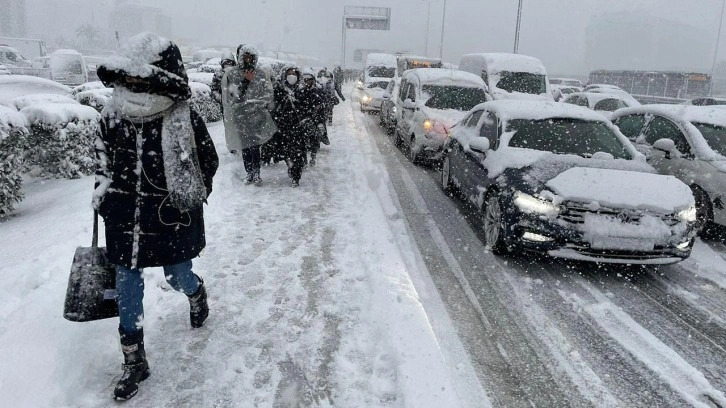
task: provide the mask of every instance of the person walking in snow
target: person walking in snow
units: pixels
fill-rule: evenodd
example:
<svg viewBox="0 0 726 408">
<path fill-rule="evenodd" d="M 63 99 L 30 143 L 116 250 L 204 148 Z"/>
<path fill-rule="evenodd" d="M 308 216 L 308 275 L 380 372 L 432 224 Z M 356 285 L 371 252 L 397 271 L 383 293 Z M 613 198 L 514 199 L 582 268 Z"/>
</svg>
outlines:
<svg viewBox="0 0 726 408">
<path fill-rule="evenodd" d="M 344 80 L 344 74 L 343 70 L 340 66 L 336 66 L 333 71 L 333 76 L 335 92 L 336 92 L 338 96 L 342 101 L 346 100 L 342 92 L 342 84 Z"/>
<path fill-rule="evenodd" d="M 301 75 L 297 67 L 289 66 L 283 71 L 279 84 L 275 88 L 275 108 L 273 115 L 281 136 L 281 149 L 284 153 L 285 159 L 288 166 L 288 173 L 292 181 L 292 187 L 298 187 L 306 157 L 306 145 L 305 134 L 302 130 L 301 124 L 304 112 L 300 108 L 298 101 Z"/>
<path fill-rule="evenodd" d="M 179 49 L 172 41 L 150 33 L 142 33 L 131 38 L 116 54 L 100 65 L 97 72 L 104 85 L 114 88 L 111 99 L 103 110 L 95 143 L 96 155 L 96 186 L 93 196 L 93 206 L 104 219 L 108 261 L 116 265 L 116 291 L 119 313 L 119 333 L 124 359 L 123 374 L 114 390 L 115 400 L 127 400 L 137 394 L 139 383 L 151 375 L 144 347 L 143 316 L 144 282 L 141 271 L 147 267 L 163 267 L 166 280 L 174 289 L 187 295 L 190 306 L 190 321 L 193 328 L 202 327 L 208 315 L 207 293 L 203 280 L 192 271 L 192 261 L 206 245 L 202 205 L 212 191 L 212 180 L 218 166 L 217 152 L 204 123 L 190 105 L 191 92 Z"/>
<path fill-rule="evenodd" d="M 220 67 L 214 74 L 210 88 L 211 88 L 211 93 L 213 98 L 220 106 L 222 109 L 222 92 L 221 85 L 222 79 L 227 70 L 232 67 L 236 65 L 236 62 L 233 55 L 232 55 L 231 51 L 227 51 L 222 55 L 220 63 Z"/>
<path fill-rule="evenodd" d="M 323 91 L 325 111 L 325 121 L 328 125 L 332 125 L 332 121 L 334 106 L 340 102 L 336 94 L 336 92 L 333 74 L 326 69 L 328 68 L 324 68 L 318 72 L 318 81 Z M 327 136 L 327 129 L 324 135 Z"/>
<path fill-rule="evenodd" d="M 273 107 L 273 89 L 269 73 L 263 68 L 257 68 L 257 62 L 259 53 L 254 47 L 242 44 L 237 49 L 238 65 L 229 69 L 224 75 L 221 86 L 222 90 L 223 110 L 226 144 L 230 152 L 241 151 L 245 169 L 247 173 L 246 182 L 260 184 L 261 151 L 260 146 L 271 138 L 276 133 L 277 129 L 270 112 Z"/>
<path fill-rule="evenodd" d="M 325 95 L 323 90 L 318 87 L 315 76 L 310 69 L 302 74 L 303 81 L 303 85 L 300 89 L 298 95 L 299 108 L 301 112 L 301 130 L 305 136 L 307 150 L 311 153 L 309 163 L 313 167 L 316 163 L 316 156 L 320 146 L 320 137 L 325 128 Z"/>
</svg>

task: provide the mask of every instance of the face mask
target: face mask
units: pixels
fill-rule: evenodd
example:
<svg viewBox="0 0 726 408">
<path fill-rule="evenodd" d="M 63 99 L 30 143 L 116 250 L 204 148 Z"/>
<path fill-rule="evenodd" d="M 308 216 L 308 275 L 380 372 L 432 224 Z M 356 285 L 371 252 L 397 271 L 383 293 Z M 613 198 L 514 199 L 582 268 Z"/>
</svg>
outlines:
<svg viewBox="0 0 726 408">
<path fill-rule="evenodd" d="M 113 97 L 120 111 L 127 116 L 136 117 L 143 117 L 153 115 L 161 112 L 167 109 L 173 105 L 174 101 L 165 96 L 145 93 L 135 93 L 122 86 L 116 86 L 113 93 Z"/>
<path fill-rule="evenodd" d="M 328 82 L 328 78 L 321 78 L 320 80 L 321 84 L 327 84 Z"/>
<path fill-rule="evenodd" d="M 296 75 L 287 75 L 286 80 L 288 84 L 292 85 L 296 84 L 298 79 Z"/>
</svg>

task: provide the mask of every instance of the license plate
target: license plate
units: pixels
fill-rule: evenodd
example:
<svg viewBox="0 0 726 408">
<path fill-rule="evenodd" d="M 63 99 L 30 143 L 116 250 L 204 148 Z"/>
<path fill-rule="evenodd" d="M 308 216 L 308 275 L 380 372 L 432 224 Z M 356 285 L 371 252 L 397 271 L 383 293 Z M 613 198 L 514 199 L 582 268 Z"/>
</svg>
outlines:
<svg viewBox="0 0 726 408">
<path fill-rule="evenodd" d="M 635 238 L 615 237 L 599 237 L 591 239 L 591 248 L 601 250 L 618 250 L 641 251 L 652 251 L 654 248 L 654 242 L 647 240 Z"/>
</svg>

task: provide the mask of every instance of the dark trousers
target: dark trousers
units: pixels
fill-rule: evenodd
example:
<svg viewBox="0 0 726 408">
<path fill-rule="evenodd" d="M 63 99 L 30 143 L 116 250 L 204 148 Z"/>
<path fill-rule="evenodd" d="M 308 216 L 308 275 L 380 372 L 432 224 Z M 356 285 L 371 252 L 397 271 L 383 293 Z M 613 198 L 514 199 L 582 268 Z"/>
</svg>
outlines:
<svg viewBox="0 0 726 408">
<path fill-rule="evenodd" d="M 250 147 L 242 149 L 242 155 L 245 171 L 249 174 L 259 174 L 261 165 L 261 152 L 260 147 L 259 145 Z"/>
<path fill-rule="evenodd" d="M 120 322 L 120 327 L 127 333 L 133 333 L 140 330 L 139 324 L 143 321 L 143 306 L 144 282 L 141 270 L 128 268 L 124 266 L 116 265 L 116 290 Z M 192 271 L 192 261 L 188 260 L 174 265 L 167 265 L 163 267 L 165 279 L 176 290 L 188 296 L 196 293 L 199 289 L 200 281 Z"/>
<path fill-rule="evenodd" d="M 305 133 L 297 129 L 293 129 L 282 134 L 285 142 L 285 156 L 288 167 L 288 171 L 291 178 L 296 181 L 299 181 L 301 177 L 302 171 L 306 161 L 306 146 Z"/>
</svg>

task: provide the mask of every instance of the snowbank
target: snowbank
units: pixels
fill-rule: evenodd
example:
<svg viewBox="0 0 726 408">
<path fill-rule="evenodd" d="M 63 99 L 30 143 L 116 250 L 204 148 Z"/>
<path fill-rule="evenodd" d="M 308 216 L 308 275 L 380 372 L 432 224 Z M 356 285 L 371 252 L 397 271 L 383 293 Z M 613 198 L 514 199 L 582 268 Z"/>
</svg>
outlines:
<svg viewBox="0 0 726 408">
<path fill-rule="evenodd" d="M 88 82 L 77 86 L 72 89 L 73 96 L 74 95 L 76 95 L 82 92 L 83 92 L 96 89 L 106 89 L 105 85 L 100 81 L 94 81 L 92 82 Z"/>
<path fill-rule="evenodd" d="M 214 75 L 213 73 L 203 72 L 197 72 L 193 73 L 188 73 L 189 82 L 195 82 L 202 83 L 208 86 L 211 86 Z"/>
<path fill-rule="evenodd" d="M 222 113 L 220 104 L 213 99 L 211 95 L 211 90 L 209 86 L 205 84 L 197 82 L 191 82 L 190 80 L 189 85 L 192 91 L 191 105 L 202 117 L 205 122 L 212 122 L 222 120 Z"/>
<path fill-rule="evenodd" d="M 113 93 L 113 88 L 102 88 L 100 89 L 93 89 L 84 91 L 77 93 L 75 97 L 76 101 L 83 105 L 93 108 L 100 113 L 106 105 L 110 99 Z"/>
</svg>

